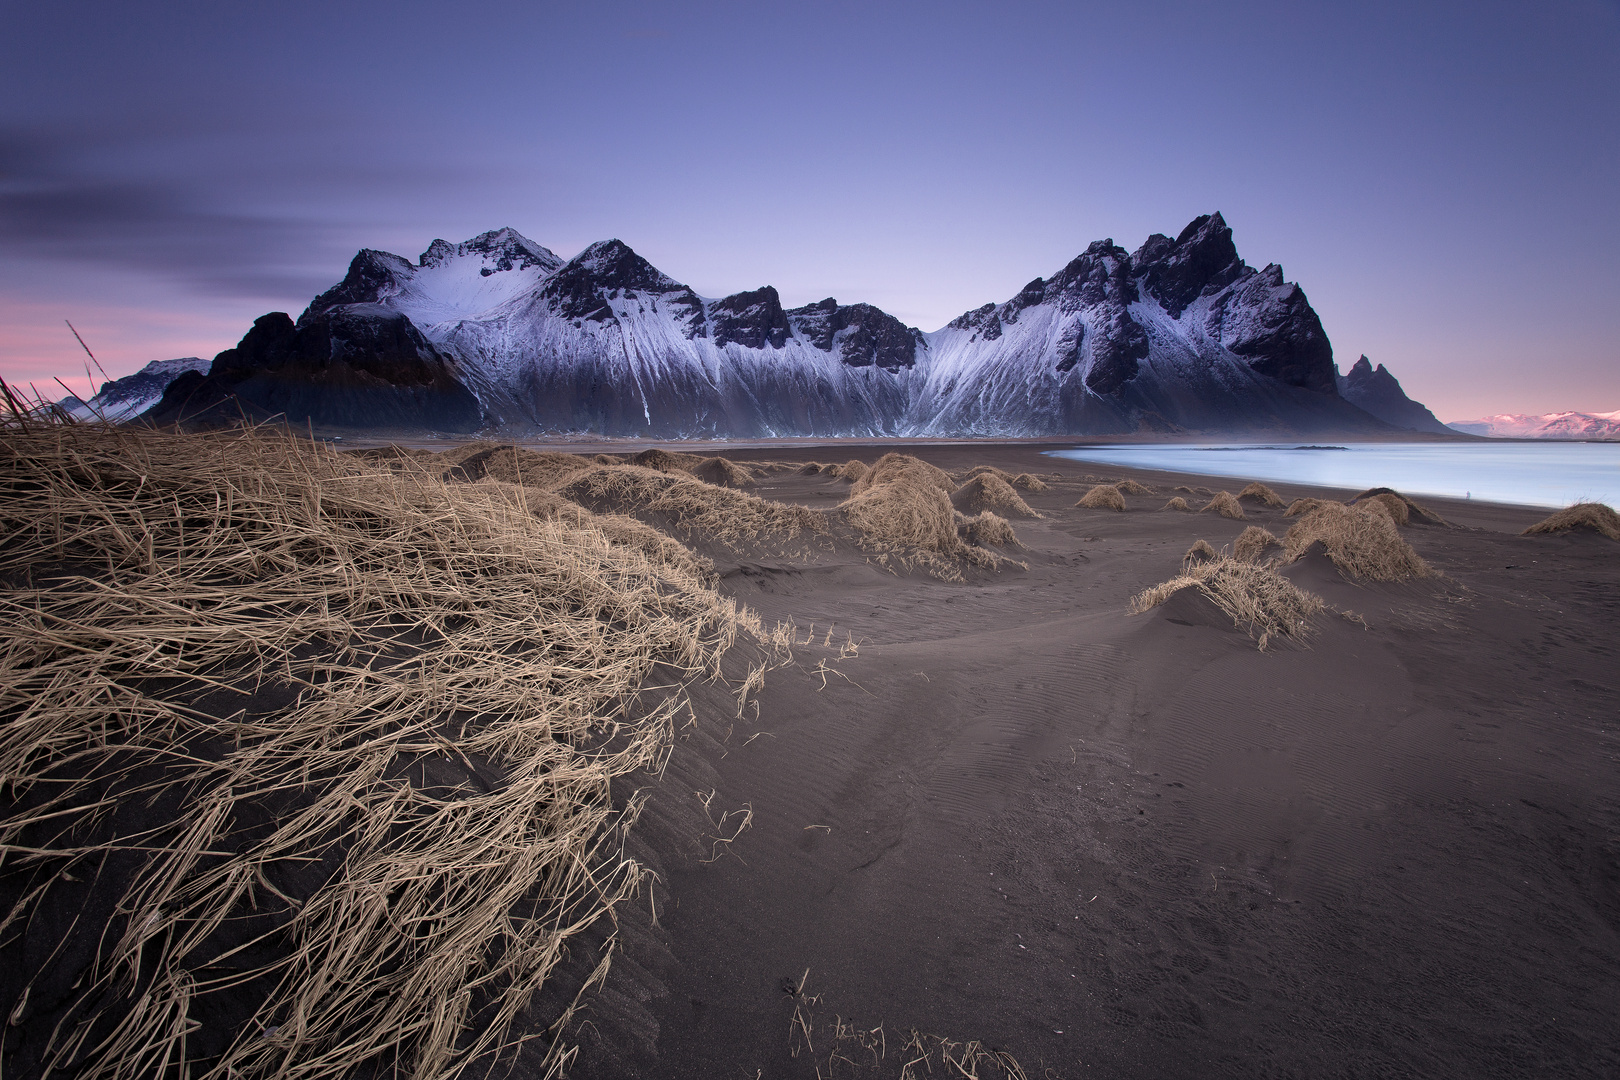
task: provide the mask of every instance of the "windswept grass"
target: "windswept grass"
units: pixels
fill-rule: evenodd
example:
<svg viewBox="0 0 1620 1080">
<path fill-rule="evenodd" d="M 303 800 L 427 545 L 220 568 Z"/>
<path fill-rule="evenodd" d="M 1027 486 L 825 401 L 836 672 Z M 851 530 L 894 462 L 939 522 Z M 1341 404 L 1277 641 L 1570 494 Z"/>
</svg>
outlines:
<svg viewBox="0 0 1620 1080">
<path fill-rule="evenodd" d="M 1223 490 L 1217 492 L 1199 512 L 1215 512 L 1226 518 L 1237 520 L 1245 520 L 1246 516 L 1238 499 L 1229 492 Z"/>
<path fill-rule="evenodd" d="M 633 465 L 594 467 L 570 478 L 557 489 L 558 494 L 595 512 L 654 516 L 670 528 L 732 546 L 742 541 L 768 537 L 791 539 L 805 533 L 823 532 L 826 524 L 820 515 L 806 507 L 772 502 L 750 494 L 707 484 L 683 472 L 665 473 Z"/>
<path fill-rule="evenodd" d="M 958 527 L 969 543 L 984 545 L 1003 546 L 1019 544 L 1018 539 L 1011 523 L 990 510 L 984 510 L 973 516 L 959 515 Z"/>
<path fill-rule="evenodd" d="M 1270 547 L 1281 547 L 1281 542 L 1269 531 L 1261 527 L 1252 525 L 1245 528 L 1234 541 L 1232 549 L 1232 557 L 1240 561 L 1258 563 Z"/>
<path fill-rule="evenodd" d="M 949 497 L 954 509 L 970 516 L 989 509 L 1003 515 L 1015 515 L 1025 517 L 1041 516 L 1025 502 L 1008 482 L 992 473 L 981 473 L 968 480 Z"/>
<path fill-rule="evenodd" d="M 1077 508 L 1102 509 L 1123 512 L 1127 509 L 1125 500 L 1117 487 L 1111 484 L 1100 484 L 1091 488 L 1073 505 Z"/>
<path fill-rule="evenodd" d="M 1114 482 L 1115 487 L 1122 495 L 1143 496 L 1155 494 L 1154 489 L 1138 482 L 1133 479 L 1126 478 Z"/>
<path fill-rule="evenodd" d="M 5 979 L 5 1009 L 31 1033 L 32 1070 L 93 1078 L 164 1076 L 336 1078 L 396 1071 L 442 1079 L 494 1065 L 574 937 L 635 890 L 644 873 L 620 846 L 638 805 L 614 800 L 613 780 L 662 762 L 688 679 L 711 677 L 739 633 L 763 636 L 757 623 L 673 560 L 651 560 L 589 518 L 533 510 L 537 490 L 501 480 L 448 484 L 419 472 L 401 474 L 264 429 L 201 436 L 33 426 L 0 431 L 0 602 L 6 607 L 0 663 L 0 880 L 13 903 L 3 924 L 23 934 L 69 882 L 108 879 L 120 890 L 107 916 L 67 932 L 98 942 L 81 968 L 60 969 L 47 941 Z M 559 1073 L 570 1051 L 543 1029 L 520 1037 L 549 1040 L 541 1073 Z M 598 471 L 673 478 L 622 465 Z"/>
<path fill-rule="evenodd" d="M 1192 508 L 1182 496 L 1174 496 L 1160 509 L 1165 510 L 1169 510 L 1181 512 L 1191 512 Z"/>
<path fill-rule="evenodd" d="M 1377 581 L 1397 581 L 1434 576 L 1434 571 L 1401 536 L 1393 520 L 1384 509 L 1357 508 L 1334 502 L 1323 502 L 1301 516 L 1282 538 L 1286 557 L 1290 561 L 1300 558 L 1314 543 L 1321 543 L 1330 559 L 1341 572 L 1352 578 Z"/>
<path fill-rule="evenodd" d="M 1137 615 L 1162 604 L 1183 589 L 1194 588 L 1232 619 L 1235 628 L 1248 632 L 1262 652 L 1275 637 L 1303 638 L 1310 633 L 1310 619 L 1327 607 L 1320 598 L 1301 589 L 1272 569 L 1218 554 L 1206 561 L 1192 561 L 1191 551 L 1180 575 L 1135 595 L 1129 609 Z"/>
<path fill-rule="evenodd" d="M 946 472 L 907 454 L 888 453 L 852 486 L 849 498 L 839 507 L 845 518 L 859 533 L 863 547 L 908 564 L 921 565 L 943 580 L 960 580 L 962 562 L 988 567 L 1000 565 L 1001 557 L 992 551 L 965 543 L 957 527 L 958 514 L 949 498 L 954 486 Z"/>
<path fill-rule="evenodd" d="M 1260 482 L 1252 482 L 1239 491 L 1237 498 L 1239 502 L 1252 501 L 1268 507 L 1281 508 L 1286 505 L 1273 489 Z"/>
<path fill-rule="evenodd" d="M 1593 531 L 1612 540 L 1620 540 L 1620 515 L 1604 503 L 1583 502 L 1574 504 L 1527 528 L 1522 535 L 1536 535 L 1581 530 Z"/>
</svg>

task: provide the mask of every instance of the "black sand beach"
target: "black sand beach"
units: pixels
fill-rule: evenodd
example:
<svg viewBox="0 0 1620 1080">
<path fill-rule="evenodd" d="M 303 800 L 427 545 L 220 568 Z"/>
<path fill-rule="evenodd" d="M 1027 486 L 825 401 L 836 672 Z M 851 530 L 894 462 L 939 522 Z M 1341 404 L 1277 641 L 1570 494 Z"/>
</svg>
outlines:
<svg viewBox="0 0 1620 1080">
<path fill-rule="evenodd" d="M 516 1075 L 701 1078 L 969 1075 L 985 1077 L 1614 1076 L 1620 1069 L 1620 798 L 1615 620 L 1620 611 L 1620 544 L 1593 533 L 1520 536 L 1543 513 L 1478 503 L 1424 500 L 1448 525 L 1413 522 L 1398 532 L 1439 574 L 1392 583 L 1350 582 L 1315 548 L 1280 572 L 1330 605 L 1305 635 L 1258 642 L 1190 588 L 1137 615 L 1131 598 L 1176 574 L 1196 540 L 1222 549 L 1253 524 L 1281 537 L 1296 522 L 1279 507 L 1244 501 L 1244 520 L 1161 508 L 1178 493 L 1194 508 L 1248 481 L 1110 469 L 1043 457 L 1037 444 L 843 445 L 729 450 L 735 463 L 764 462 L 743 490 L 785 504 L 832 512 L 851 496 L 850 480 L 787 464 L 910 453 L 960 478 L 980 464 L 1044 479 L 1016 492 L 1039 517 L 1011 517 L 1019 543 L 939 570 L 855 547 L 845 527 L 786 540 L 746 536 L 735 518 L 711 516 L 709 533 L 670 529 L 693 553 L 663 548 L 656 533 L 620 519 L 607 543 L 658 554 L 661 580 L 685 582 L 691 555 L 711 560 L 718 591 L 793 632 L 793 661 L 751 644 L 717 681 L 689 673 L 667 763 L 613 776 L 614 806 L 646 798 L 623 851 L 653 873 L 637 896 L 562 943 L 562 959 L 513 1032 L 542 1035 L 596 968 L 611 934 L 612 965 L 554 1041 L 539 1037 L 516 1055 Z M 6 977 L 7 1075 L 37 1075 L 38 1051 L 94 951 L 59 903 L 0 938 L 10 969 L 60 984 L 45 1003 Z M 520 764 L 419 748 L 380 780 L 426 792 L 469 783 L 498 796 Z M 190 1035 L 197 1076 L 246 1039 L 261 1073 L 277 1033 L 243 992 Z M 522 511 L 567 523 L 579 509 L 521 470 L 501 480 L 488 453 L 449 469 L 487 499 L 529 483 Z M 641 512 L 624 492 L 570 482 L 562 493 L 669 529 L 669 511 Z M 8 847 L 1 881 L 14 908 L 51 861 Z M 1125 513 L 1074 507 L 1097 480 L 1128 477 L 1150 492 L 1124 495 Z M 120 882 L 69 878 L 47 895 L 74 898 L 103 886 L 95 911 L 111 911 Z M 1358 494 L 1277 485 L 1283 502 Z M 747 683 L 750 664 L 769 661 L 762 688 Z M 501 638 L 495 657 L 530 646 Z"/>
</svg>

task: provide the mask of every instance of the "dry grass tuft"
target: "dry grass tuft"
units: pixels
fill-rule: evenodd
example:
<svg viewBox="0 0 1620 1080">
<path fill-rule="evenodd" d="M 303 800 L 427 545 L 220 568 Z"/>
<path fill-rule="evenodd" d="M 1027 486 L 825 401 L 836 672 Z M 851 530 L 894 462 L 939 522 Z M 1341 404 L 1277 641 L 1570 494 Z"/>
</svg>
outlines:
<svg viewBox="0 0 1620 1080">
<path fill-rule="evenodd" d="M 826 469 L 830 467 L 817 462 L 808 462 L 798 467 L 798 472 L 800 475 L 811 476 L 817 475 L 821 473 Z"/>
<path fill-rule="evenodd" d="M 1398 496 L 1390 493 L 1381 493 L 1359 499 L 1353 504 L 1357 507 L 1384 513 L 1398 526 L 1407 526 L 1410 520 L 1410 511 L 1406 502 Z"/>
<path fill-rule="evenodd" d="M 960 516 L 958 523 L 959 531 L 969 543 L 999 546 L 1015 545 L 1019 543 L 1012 525 L 1008 520 L 987 509 L 973 516 Z"/>
<path fill-rule="evenodd" d="M 1012 487 L 1032 492 L 1042 492 L 1049 489 L 1049 485 L 1037 476 L 1027 473 L 1020 473 L 1012 479 Z"/>
<path fill-rule="evenodd" d="M 594 466 L 592 460 L 580 455 L 552 452 L 537 452 L 509 445 L 493 451 L 482 460 L 482 476 L 514 484 L 548 489 L 553 488 L 569 476 Z"/>
<path fill-rule="evenodd" d="M 1184 565 L 1199 561 L 1215 559 L 1220 557 L 1220 553 L 1204 539 L 1199 539 L 1188 549 L 1183 558 Z"/>
<path fill-rule="evenodd" d="M 706 483 L 727 488 L 740 488 L 754 485 L 753 475 L 746 469 L 723 457 L 710 457 L 700 461 L 687 469 L 694 477 Z"/>
<path fill-rule="evenodd" d="M 851 493 L 852 498 L 873 487 L 896 482 L 909 486 L 926 486 L 936 488 L 948 496 L 954 491 L 956 486 L 948 473 L 916 457 L 896 452 L 889 452 L 880 457 L 869 470 L 855 480 Z M 851 461 L 850 465 L 859 464 Z"/>
<path fill-rule="evenodd" d="M 1246 516 L 1237 498 L 1227 491 L 1222 490 L 1215 493 L 1208 503 L 1199 512 L 1216 512 L 1227 518 L 1237 520 L 1245 520 Z"/>
<path fill-rule="evenodd" d="M 1414 518 L 1417 523 L 1444 526 L 1449 524 L 1442 516 L 1393 489 L 1385 487 L 1375 487 L 1362 492 L 1349 501 L 1352 505 L 1377 497 L 1387 496 L 1403 504 L 1407 515 L 1407 520 L 1400 520 L 1397 511 L 1392 510 L 1392 516 L 1397 516 L 1397 524 L 1406 525 Z"/>
<path fill-rule="evenodd" d="M 805 532 L 819 533 L 825 530 L 824 518 L 808 508 L 767 501 L 756 496 L 702 482 L 682 472 L 670 474 L 632 465 L 593 468 L 572 477 L 556 490 L 559 495 L 599 513 L 621 513 L 636 517 L 649 515 L 676 529 L 734 547 L 739 541 L 773 537 L 791 539 Z"/>
<path fill-rule="evenodd" d="M 1114 486 L 1122 494 L 1136 496 L 1151 495 L 1155 493 L 1154 489 L 1138 482 L 1133 479 L 1126 478 L 1115 482 Z"/>
<path fill-rule="evenodd" d="M 513 1028 L 565 954 L 569 940 L 635 891 L 645 871 L 621 852 L 639 803 L 614 802 L 614 779 L 659 766 L 689 679 L 712 676 L 738 633 L 758 625 L 692 574 L 613 541 L 596 521 L 533 512 L 544 492 L 496 480 L 450 485 L 419 472 L 399 474 L 266 429 L 198 435 L 32 426 L 0 431 L 0 603 L 6 607 L 0 665 L 1 882 L 16 900 L 5 923 L 26 929 L 65 881 L 110 878 L 119 895 L 95 926 L 76 929 L 91 955 L 57 982 L 49 945 L 6 980 L 19 997 L 13 1025 L 48 1010 L 32 1047 L 38 1070 L 104 1078 L 149 1075 L 296 1076 L 315 1080 L 392 1072 L 447 1078 L 488 1066 L 520 1040 Z M 569 1058 L 555 1040 L 538 1072 L 554 1076 Z M 660 477 L 646 470 L 597 467 L 586 472 Z"/>
<path fill-rule="evenodd" d="M 1111 484 L 1100 484 L 1093 487 L 1074 504 L 1076 508 L 1103 509 L 1124 512 L 1126 508 L 1126 503 L 1118 488 Z"/>
<path fill-rule="evenodd" d="M 621 456 L 611 455 L 604 453 L 598 453 L 592 457 L 592 461 L 597 464 L 613 466 L 625 463 L 625 459 Z"/>
<path fill-rule="evenodd" d="M 1593 502 L 1580 502 L 1572 505 L 1527 528 L 1522 535 L 1536 535 L 1578 530 L 1594 531 L 1612 540 L 1620 540 L 1620 516 L 1611 508 L 1605 504 Z"/>
<path fill-rule="evenodd" d="M 1026 517 L 1041 516 L 1027 505 L 1008 482 L 995 474 L 986 472 L 971 478 L 950 496 L 950 501 L 954 508 L 969 517 L 987 509 L 1006 515 L 1016 515 Z"/>
<path fill-rule="evenodd" d="M 1167 501 L 1162 510 L 1172 510 L 1182 512 L 1191 512 L 1192 508 L 1182 496 L 1176 496 Z"/>
<path fill-rule="evenodd" d="M 1140 592 L 1129 605 L 1133 614 L 1140 614 L 1160 605 L 1184 588 L 1195 588 L 1233 619 L 1234 627 L 1246 631 L 1263 651 L 1274 637 L 1304 637 L 1310 633 L 1310 619 L 1327 607 L 1320 598 L 1299 588 L 1272 569 L 1218 554 L 1207 561 L 1184 563 L 1182 575 Z"/>
<path fill-rule="evenodd" d="M 1300 498 L 1290 503 L 1285 512 L 1285 517 L 1294 517 L 1308 513 L 1327 502 L 1332 501 L 1313 498 Z"/>
<path fill-rule="evenodd" d="M 1346 506 L 1336 502 L 1324 502 L 1302 515 L 1283 537 L 1285 556 L 1290 562 L 1300 557 L 1315 543 L 1321 543 L 1330 559 L 1341 572 L 1353 578 L 1378 581 L 1397 581 L 1433 576 L 1434 572 L 1400 535 L 1394 522 L 1383 508 L 1376 509 Z"/>
<path fill-rule="evenodd" d="M 649 448 L 630 457 L 626 463 L 666 473 L 685 471 L 700 463 L 703 459 L 696 455 L 684 453 L 674 453 L 657 448 Z"/>
<path fill-rule="evenodd" d="M 841 465 L 830 465 L 823 468 L 822 473 L 856 484 L 860 483 L 869 473 L 870 467 L 863 462 L 853 459 Z"/>
<path fill-rule="evenodd" d="M 1245 528 L 1233 543 L 1233 558 L 1241 561 L 1258 563 L 1270 547 L 1281 546 L 1281 542 L 1269 531 L 1261 527 L 1252 525 Z"/>
<path fill-rule="evenodd" d="M 1284 500 L 1272 489 L 1260 482 L 1251 482 L 1238 493 L 1237 497 L 1239 501 L 1253 501 L 1269 507 L 1280 508 L 1285 506 Z"/>
</svg>

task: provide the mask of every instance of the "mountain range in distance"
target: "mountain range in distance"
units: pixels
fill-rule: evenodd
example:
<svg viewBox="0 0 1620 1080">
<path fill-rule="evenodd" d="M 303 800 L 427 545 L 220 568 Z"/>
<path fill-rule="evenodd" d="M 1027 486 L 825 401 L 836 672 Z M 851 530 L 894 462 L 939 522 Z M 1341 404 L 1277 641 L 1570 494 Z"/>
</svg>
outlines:
<svg viewBox="0 0 1620 1080">
<path fill-rule="evenodd" d="M 1404 393 L 1393 375 L 1363 358 L 1341 377 L 1326 334 L 1304 294 L 1274 263 L 1256 271 L 1240 258 L 1219 213 L 1198 217 L 1174 238 L 1155 233 L 1134 252 L 1099 240 L 1049 278 L 1037 277 L 1009 300 L 970 310 L 931 334 L 908 326 L 874 306 L 833 300 L 785 309 L 772 286 L 708 299 L 655 268 L 619 240 L 599 242 L 567 261 L 508 228 L 455 244 L 436 239 L 418 260 L 362 249 L 341 282 L 316 297 L 299 317 L 270 312 L 204 369 L 194 358 L 163 362 L 103 388 L 92 405 L 117 403 L 118 418 L 203 426 L 282 416 L 295 425 L 379 433 L 510 434 L 570 433 L 657 438 L 882 437 L 1011 437 L 1162 434 L 1387 436 L 1398 431 L 1455 434 Z"/>
</svg>

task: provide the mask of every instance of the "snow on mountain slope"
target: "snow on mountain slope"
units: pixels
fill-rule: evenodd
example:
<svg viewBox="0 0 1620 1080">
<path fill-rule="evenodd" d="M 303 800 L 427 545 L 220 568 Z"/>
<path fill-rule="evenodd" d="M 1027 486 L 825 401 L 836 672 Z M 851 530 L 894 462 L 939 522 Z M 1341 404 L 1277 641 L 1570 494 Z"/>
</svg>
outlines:
<svg viewBox="0 0 1620 1080">
<path fill-rule="evenodd" d="M 153 361 L 134 374 L 104 383 L 88 403 L 74 397 L 65 398 L 58 404 L 77 420 L 84 421 L 100 418 L 116 423 L 133 418 L 158 403 L 168 386 L 178 377 L 189 372 L 207 372 L 211 362 L 194 356 L 176 359 Z"/>
<path fill-rule="evenodd" d="M 1289 432 L 1389 430 L 1338 395 L 1330 345 L 1302 292 L 1275 265 L 1256 272 L 1239 258 L 1219 214 L 1197 218 L 1175 240 L 1155 234 L 1133 255 L 1108 240 L 1095 243 L 1050 280 L 1036 278 L 1012 300 L 975 309 L 927 336 L 870 305 L 822 302 L 786 310 L 771 286 L 709 299 L 661 272 L 618 240 L 599 242 L 566 262 L 508 228 L 457 245 L 437 239 L 416 263 L 384 252 L 361 251 L 343 281 L 317 298 L 298 320 L 297 364 L 277 359 L 284 395 L 291 371 L 320 381 L 327 362 L 376 378 L 389 369 L 390 356 L 360 357 L 365 342 L 393 342 L 411 386 L 423 385 L 419 365 L 431 362 L 438 400 L 453 400 L 448 380 L 469 389 L 490 428 L 672 437 L 689 436 L 1047 434 L 1169 430 Z M 422 338 L 361 328 L 403 316 Z"/>
<path fill-rule="evenodd" d="M 1604 413 L 1587 413 L 1571 411 L 1535 415 L 1517 414 L 1499 414 L 1475 420 L 1451 422 L 1448 426 L 1463 433 L 1500 438 L 1563 439 L 1620 439 L 1620 411 Z"/>
</svg>

